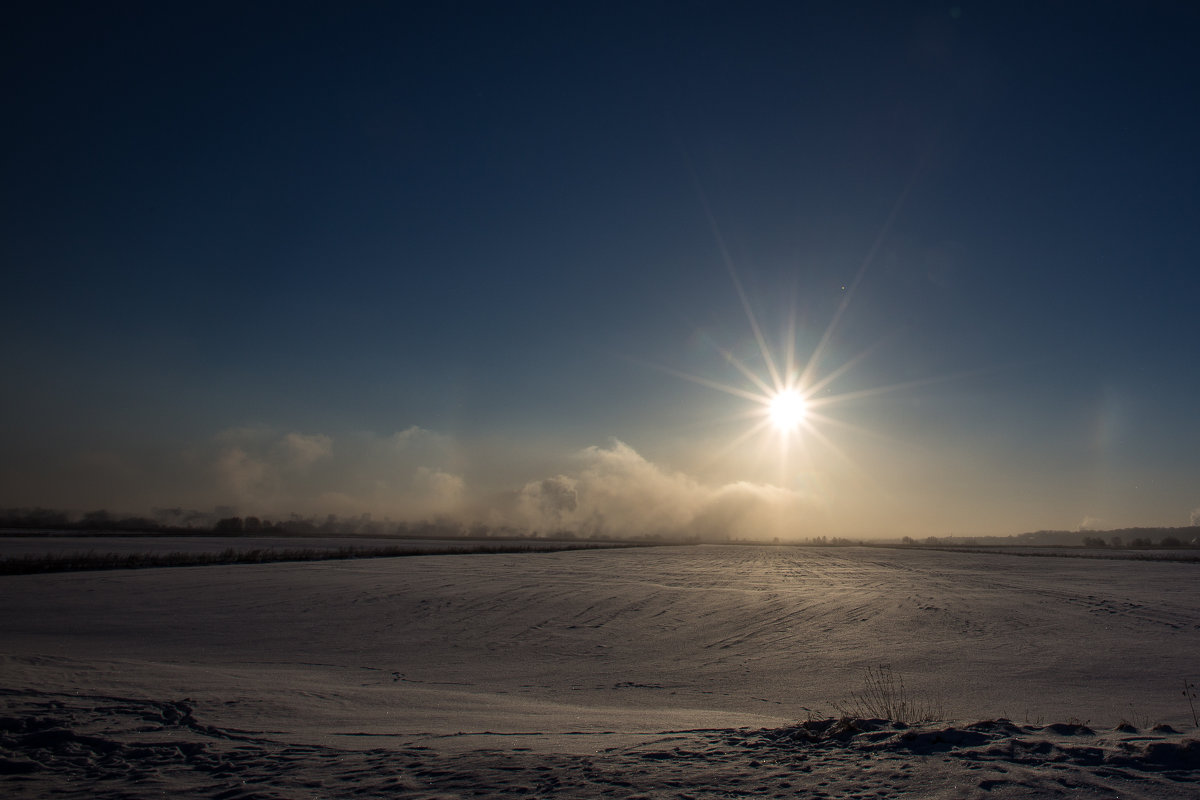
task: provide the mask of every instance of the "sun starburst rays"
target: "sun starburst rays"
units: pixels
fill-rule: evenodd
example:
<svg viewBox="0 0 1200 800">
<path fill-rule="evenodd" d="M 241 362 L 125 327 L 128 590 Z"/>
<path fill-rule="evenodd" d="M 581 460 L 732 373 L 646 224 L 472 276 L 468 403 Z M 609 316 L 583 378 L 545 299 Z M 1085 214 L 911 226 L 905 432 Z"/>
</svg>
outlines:
<svg viewBox="0 0 1200 800">
<path fill-rule="evenodd" d="M 747 410 L 732 415 L 731 419 L 750 419 L 753 423 L 712 455 L 718 461 L 753 438 L 776 443 L 781 477 L 792 470 L 787 464 L 793 445 L 799 449 L 805 460 L 811 461 L 816 447 L 851 467 L 857 466 L 827 432 L 834 428 L 854 434 L 878 434 L 826 412 L 842 407 L 846 409 L 862 399 L 939 380 L 903 382 L 871 388 L 848 387 L 837 394 L 830 390 L 855 370 L 887 340 L 882 340 L 830 368 L 837 334 L 857 292 L 904 205 L 920 165 L 903 188 L 851 280 L 841 286 L 841 295 L 827 324 L 808 346 L 806 359 L 800 358 L 801 344 L 815 330 L 799 323 L 796 312 L 796 284 L 792 288 L 791 312 L 786 317 L 778 349 L 772 348 L 751 302 L 696 171 L 688 161 L 688 167 L 717 248 L 747 322 L 757 352 L 752 355 L 737 353 L 712 341 L 714 348 L 741 378 L 733 383 L 662 367 L 667 373 L 753 403 Z M 806 474 L 817 474 L 823 470 L 813 462 Z"/>
<path fill-rule="evenodd" d="M 731 273 L 749 323 L 757 352 L 749 361 L 758 362 L 757 367 L 727 348 L 716 346 L 716 350 L 745 382 L 726 382 L 665 367 L 659 367 L 671 375 L 754 403 L 750 408 L 734 416 L 753 419 L 754 424 L 735 438 L 723 451 L 739 446 L 749 439 L 772 432 L 786 451 L 790 440 L 810 434 L 817 441 L 828 442 L 828 438 L 817 434 L 814 426 L 826 418 L 818 410 L 836 400 L 836 395 L 815 396 L 817 392 L 826 390 L 830 380 L 824 380 L 807 385 L 802 381 L 802 376 L 815 374 L 813 364 L 800 365 L 796 362 L 795 317 L 789 317 L 781 359 L 776 356 L 735 274 Z M 839 377 L 843 370 L 831 376 Z"/>
<path fill-rule="evenodd" d="M 818 452 L 852 468 L 854 462 L 830 433 L 840 430 L 854 435 L 871 434 L 868 430 L 829 413 L 853 402 L 927 382 L 907 382 L 868 388 L 850 388 L 839 393 L 831 390 L 859 367 L 885 343 L 881 340 L 827 370 L 821 363 L 829 357 L 833 323 L 823 331 L 815 347 L 801 360 L 801 327 L 794 311 L 787 316 L 777 347 L 773 347 L 732 269 L 735 287 L 752 335 L 752 354 L 737 353 L 710 340 L 710 344 L 737 377 L 726 381 L 656 365 L 659 369 L 685 380 L 749 402 L 749 406 L 727 416 L 726 421 L 748 420 L 750 424 L 710 455 L 717 462 L 754 440 L 762 441 L 761 456 L 774 449 L 783 467 L 793 453 L 812 463 Z"/>
</svg>

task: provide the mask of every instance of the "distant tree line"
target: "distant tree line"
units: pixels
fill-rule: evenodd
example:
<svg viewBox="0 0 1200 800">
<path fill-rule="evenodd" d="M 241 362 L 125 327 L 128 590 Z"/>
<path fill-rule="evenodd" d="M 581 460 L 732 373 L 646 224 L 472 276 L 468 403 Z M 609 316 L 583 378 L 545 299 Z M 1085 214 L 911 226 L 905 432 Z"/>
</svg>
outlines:
<svg viewBox="0 0 1200 800">
<path fill-rule="evenodd" d="M 104 510 L 91 511 L 78 516 L 55 510 L 40 508 L 11 508 L 0 510 L 0 528 L 23 530 L 50 531 L 79 531 L 83 532 L 119 530 L 132 532 L 189 531 L 189 527 L 166 524 L 160 521 L 141 516 L 116 515 Z"/>
<path fill-rule="evenodd" d="M 1116 548 L 1124 547 L 1133 549 L 1154 548 L 1175 548 L 1187 546 L 1200 546 L 1200 533 L 1189 540 L 1182 539 L 1175 535 L 1166 535 L 1156 541 L 1148 536 L 1139 536 L 1132 538 L 1127 542 L 1119 535 L 1112 536 L 1107 540 L 1101 536 L 1085 536 L 1082 541 L 1083 546 L 1103 548 L 1107 547 Z"/>
<path fill-rule="evenodd" d="M 252 515 L 240 516 L 227 507 L 218 507 L 212 513 L 178 508 L 153 509 L 152 516 L 128 515 L 99 510 L 78 514 L 43 508 L 16 508 L 0 509 L 0 530 L 74 533 L 81 535 L 112 533 L 167 533 L 175 535 L 215 534 L 225 536 L 347 536 L 431 539 L 531 539 L 609 541 L 606 537 L 581 535 L 569 530 L 542 532 L 502 525 L 470 524 L 448 519 L 409 521 L 378 520 L 367 514 L 352 516 L 303 516 L 293 513 L 285 519 L 273 519 Z M 622 536 L 621 541 L 656 543 L 681 542 L 680 538 L 662 534 Z"/>
<path fill-rule="evenodd" d="M 211 513 L 177 508 L 155 509 L 152 516 L 117 514 L 104 509 L 77 514 L 45 508 L 0 508 L 0 529 L 53 532 L 92 532 L 167 533 L 180 534 L 213 533 L 225 535 L 329 535 L 402 536 L 440 538 L 527 538 L 530 534 L 526 531 L 500 526 L 465 525 L 456 521 L 440 520 L 418 522 L 375 520 L 368 513 L 354 517 L 289 515 L 286 519 L 274 520 L 253 515 L 241 516 L 231 513 L 232 509 L 219 507 Z M 569 534 L 555 538 L 574 538 Z"/>
<path fill-rule="evenodd" d="M 853 540 L 848 538 L 817 536 L 798 541 L 802 545 L 824 547 L 860 546 L 866 543 L 862 540 Z"/>
<path fill-rule="evenodd" d="M 416 547 L 409 545 L 391 546 L 287 549 L 264 548 L 244 549 L 229 548 L 219 553 L 189 552 L 155 553 L 73 553 L 20 556 L 0 559 L 0 575 L 19 575 L 75 571 L 206 566 L 232 564 L 255 564 L 375 558 L 389 558 L 440 555 L 557 552 L 578 550 L 640 547 L 648 544 L 631 542 L 599 542 L 571 543 L 533 541 L 517 543 L 511 542 L 475 543 Z"/>
<path fill-rule="evenodd" d="M 1013 535 L 1005 537 L 997 536 L 973 537 L 966 536 L 926 537 L 920 540 L 907 535 L 901 539 L 901 544 L 909 546 L 1027 546 L 1125 548 L 1131 549 L 1193 547 L 1200 546 L 1200 526 L 1128 528 L 1105 531 L 1082 531 L 1044 530 Z"/>
<path fill-rule="evenodd" d="M 803 538 L 783 538 L 776 536 L 769 540 L 746 537 L 747 538 L 732 538 L 728 540 L 728 544 L 741 545 L 764 545 L 769 544 L 791 546 L 833 547 L 860 546 L 866 546 L 867 542 L 863 540 L 856 540 L 847 538 L 819 536 Z M 656 537 L 647 537 L 647 541 L 654 541 Z M 685 541 L 695 543 L 697 539 L 690 539 Z"/>
</svg>

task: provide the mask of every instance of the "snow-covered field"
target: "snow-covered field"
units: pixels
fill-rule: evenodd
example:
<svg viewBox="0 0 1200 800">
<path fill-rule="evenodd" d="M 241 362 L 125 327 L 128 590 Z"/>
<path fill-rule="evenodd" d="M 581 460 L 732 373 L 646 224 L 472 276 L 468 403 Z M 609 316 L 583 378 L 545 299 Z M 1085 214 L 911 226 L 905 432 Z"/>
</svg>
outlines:
<svg viewBox="0 0 1200 800">
<path fill-rule="evenodd" d="M 56 574 L 0 577 L 0 789 L 14 797 L 151 797 L 167 791 L 205 797 L 876 797 L 1195 797 L 1200 776 L 1200 748 L 1182 682 L 1200 677 L 1200 564 L 1041 558 L 896 549 L 706 546 Z M 906 730 L 876 721 L 837 726 L 816 722 L 852 702 L 868 667 L 890 663 L 914 699 L 937 708 L 941 721 Z M 1123 719 L 1140 730 L 1114 731 Z M 1180 732 L 1150 730 L 1160 721 Z"/>
</svg>

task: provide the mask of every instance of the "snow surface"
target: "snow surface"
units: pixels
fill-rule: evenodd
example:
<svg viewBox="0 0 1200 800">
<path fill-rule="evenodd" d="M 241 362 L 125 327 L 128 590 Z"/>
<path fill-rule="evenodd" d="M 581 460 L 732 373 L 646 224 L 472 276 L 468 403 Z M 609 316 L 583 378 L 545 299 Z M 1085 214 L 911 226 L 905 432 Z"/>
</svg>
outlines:
<svg viewBox="0 0 1200 800">
<path fill-rule="evenodd" d="M 1195 797 L 1200 748 L 1182 685 L 1200 666 L 1200 564 L 1040 558 L 896 549 L 705 546 L 166 569 L 0 577 L 0 780 L 8 797 L 150 797 L 169 791 L 213 797 L 458 796 L 667 797 Z M 915 698 L 938 709 L 942 721 L 911 730 L 873 721 L 834 728 L 814 722 L 853 702 L 868 667 L 889 663 Z M 1123 719 L 1139 730 L 1112 730 Z M 1150 730 L 1159 721 L 1180 731 Z"/>
</svg>

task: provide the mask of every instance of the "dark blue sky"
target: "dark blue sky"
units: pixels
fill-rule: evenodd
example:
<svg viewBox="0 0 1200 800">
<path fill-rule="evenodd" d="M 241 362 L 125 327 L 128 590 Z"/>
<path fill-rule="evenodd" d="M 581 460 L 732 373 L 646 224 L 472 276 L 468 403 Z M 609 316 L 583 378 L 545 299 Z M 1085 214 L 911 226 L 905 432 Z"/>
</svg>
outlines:
<svg viewBox="0 0 1200 800">
<path fill-rule="evenodd" d="M 791 494 L 780 517 L 799 532 L 997 532 L 1078 525 L 1185 524 L 1200 502 L 1199 395 L 1200 115 L 1193 97 L 1200 78 L 1200 14 L 1187 4 L 835 3 L 472 3 L 236 4 L 28 4 L 7 19 L 0 54 L 5 93 L 0 261 L 3 265 L 0 504 L 128 508 L 221 503 L 249 509 L 486 516 L 550 475 L 570 478 L 579 507 L 609 518 L 630 469 L 648 469 L 691 499 L 664 501 L 697 516 L 733 485 Z M 790 317 L 800 366 L 829 331 L 818 376 L 871 351 L 823 391 L 827 404 L 780 456 L 770 431 L 739 441 L 754 403 L 671 375 L 754 388 L 719 352 L 724 347 L 767 375 L 721 245 L 777 358 Z M 437 443 L 437 452 L 380 454 L 413 428 Z M 429 474 L 459 481 L 444 506 L 420 505 Z"/>
</svg>

